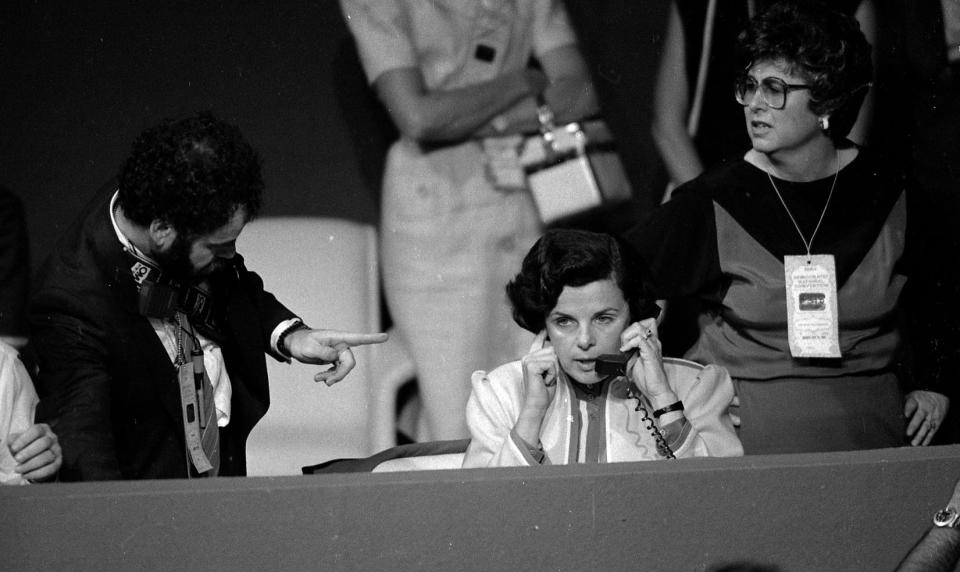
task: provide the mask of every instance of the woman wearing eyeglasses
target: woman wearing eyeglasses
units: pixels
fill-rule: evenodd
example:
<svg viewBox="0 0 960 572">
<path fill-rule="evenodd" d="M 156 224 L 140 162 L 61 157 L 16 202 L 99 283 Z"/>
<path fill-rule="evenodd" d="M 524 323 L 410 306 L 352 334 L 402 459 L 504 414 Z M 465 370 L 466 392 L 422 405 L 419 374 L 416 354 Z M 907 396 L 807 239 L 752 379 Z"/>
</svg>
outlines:
<svg viewBox="0 0 960 572">
<path fill-rule="evenodd" d="M 742 130 L 736 112 L 736 103 L 729 95 L 731 73 L 735 67 L 735 45 L 737 36 L 754 16 L 774 4 L 776 0 L 672 0 L 654 94 L 654 112 L 651 134 L 673 184 L 678 185 L 691 180 L 711 166 L 739 158 L 750 147 L 749 140 Z M 835 9 L 854 16 L 868 41 L 873 41 L 876 36 L 877 0 L 834 0 L 830 3 Z M 869 132 L 870 116 L 868 105 L 864 105 L 849 137 L 855 141 L 864 142 Z"/>
<path fill-rule="evenodd" d="M 653 218 L 628 232 L 628 239 L 641 251 L 652 272 L 652 287 L 661 298 L 695 295 L 703 302 L 698 339 L 685 355 L 689 360 L 726 366 L 733 378 L 740 405 L 740 436 L 746 454 L 845 450 L 928 444 L 943 421 L 949 404 L 941 382 L 957 370 L 956 295 L 949 297 L 953 281 L 932 274 L 948 269 L 936 261 L 945 244 L 931 235 L 941 228 L 926 217 L 934 216 L 891 161 L 882 161 L 846 139 L 871 82 L 870 47 L 852 18 L 826 6 L 781 2 L 753 20 L 738 39 L 742 72 L 731 95 L 743 106 L 745 125 L 752 147 L 740 161 L 713 168 L 684 186 Z"/>
</svg>

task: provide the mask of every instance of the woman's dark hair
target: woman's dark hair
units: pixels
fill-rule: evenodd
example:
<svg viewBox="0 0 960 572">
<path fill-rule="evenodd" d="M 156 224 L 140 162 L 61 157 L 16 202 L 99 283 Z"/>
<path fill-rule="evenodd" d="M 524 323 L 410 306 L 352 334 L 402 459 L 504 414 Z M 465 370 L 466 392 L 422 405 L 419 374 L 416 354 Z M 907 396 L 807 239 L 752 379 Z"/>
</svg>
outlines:
<svg viewBox="0 0 960 572">
<path fill-rule="evenodd" d="M 571 229 L 554 229 L 546 232 L 533 246 L 524 258 L 520 272 L 505 288 L 513 309 L 513 317 L 517 324 L 534 333 L 544 330 L 546 317 L 554 308 L 565 286 L 577 287 L 612 277 L 628 302 L 632 322 L 658 315 L 659 309 L 642 284 L 638 261 L 630 252 L 627 246 L 610 235 Z"/>
<path fill-rule="evenodd" d="M 871 48 L 855 19 L 822 2 L 786 0 L 775 4 L 752 20 L 738 38 L 738 59 L 744 72 L 757 63 L 764 61 L 783 61 L 791 73 L 801 76 L 810 87 L 810 110 L 819 116 L 828 115 L 830 119 L 827 134 L 837 144 L 844 140 L 855 123 L 872 78 Z"/>
<path fill-rule="evenodd" d="M 168 120 L 143 132 L 133 144 L 131 154 L 120 169 L 118 199 L 125 215 L 139 225 L 146 226 L 158 219 L 167 222 L 179 233 L 190 238 L 210 233 L 227 224 L 239 208 L 243 208 L 248 220 L 254 218 L 260 209 L 264 185 L 261 173 L 261 161 L 255 150 L 245 141 L 237 127 L 217 119 L 208 111 L 177 120 Z"/>
</svg>

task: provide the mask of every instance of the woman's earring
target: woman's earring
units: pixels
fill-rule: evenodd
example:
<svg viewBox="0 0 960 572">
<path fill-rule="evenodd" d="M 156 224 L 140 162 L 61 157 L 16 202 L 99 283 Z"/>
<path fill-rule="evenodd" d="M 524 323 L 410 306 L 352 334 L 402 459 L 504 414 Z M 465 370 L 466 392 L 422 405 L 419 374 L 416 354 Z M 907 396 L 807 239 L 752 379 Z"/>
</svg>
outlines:
<svg viewBox="0 0 960 572">
<path fill-rule="evenodd" d="M 827 116 L 821 116 L 818 121 L 819 126 L 821 130 L 825 132 L 829 129 L 829 117 Z"/>
</svg>

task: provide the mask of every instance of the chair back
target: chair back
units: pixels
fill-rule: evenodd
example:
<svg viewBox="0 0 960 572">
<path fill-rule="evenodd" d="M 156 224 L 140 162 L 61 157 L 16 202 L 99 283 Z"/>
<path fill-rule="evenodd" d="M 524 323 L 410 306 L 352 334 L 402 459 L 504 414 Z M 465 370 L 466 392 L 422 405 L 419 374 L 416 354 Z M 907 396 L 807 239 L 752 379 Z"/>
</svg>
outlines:
<svg viewBox="0 0 960 572">
<path fill-rule="evenodd" d="M 461 469 L 465 453 L 447 453 L 449 454 L 428 455 L 416 457 L 409 457 L 393 459 L 383 462 L 375 467 L 371 472 L 390 472 Z"/>
<path fill-rule="evenodd" d="M 267 217 L 253 220 L 240 235 L 237 249 L 244 257 L 248 268 L 261 276 L 268 291 L 312 327 L 360 332 L 380 331 L 379 283 L 376 232 L 372 226 L 342 219 L 315 217 Z M 253 430 L 247 442 L 247 467 L 249 475 L 299 475 L 302 467 L 326 459 L 370 455 L 368 400 L 370 389 L 371 347 L 353 348 L 358 365 L 343 381 L 331 387 L 313 381 L 314 374 L 326 366 L 312 366 L 298 363 L 286 364 L 267 357 L 271 400 L 270 410 Z"/>
</svg>

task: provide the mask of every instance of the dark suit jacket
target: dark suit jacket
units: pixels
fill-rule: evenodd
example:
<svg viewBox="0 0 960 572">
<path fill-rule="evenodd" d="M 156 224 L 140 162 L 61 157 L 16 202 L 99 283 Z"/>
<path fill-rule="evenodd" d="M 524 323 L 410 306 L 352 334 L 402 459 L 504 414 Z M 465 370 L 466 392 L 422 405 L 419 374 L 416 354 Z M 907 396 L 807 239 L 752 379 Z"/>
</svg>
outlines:
<svg viewBox="0 0 960 572">
<path fill-rule="evenodd" d="M 18 196 L 0 186 L 0 336 L 27 337 L 26 306 L 29 288 L 29 258 L 26 219 L 22 203 Z"/>
<path fill-rule="evenodd" d="M 186 477 L 188 473 L 176 370 L 148 320 L 137 312 L 138 289 L 130 274 L 130 264 L 119 243 L 109 217 L 110 192 L 95 201 L 62 240 L 42 270 L 30 313 L 40 370 L 37 388 L 41 400 L 37 414 L 38 421 L 51 423 L 63 449 L 62 480 L 106 480 Z M 230 425 L 221 429 L 221 475 L 245 475 L 245 441 L 251 429 L 267 410 L 269 402 L 265 356 L 272 330 L 282 321 L 294 315 L 263 289 L 261 278 L 245 269 L 238 255 L 237 267 L 211 278 L 212 299 L 222 318 L 224 339 L 221 345 L 233 392 Z"/>
</svg>

